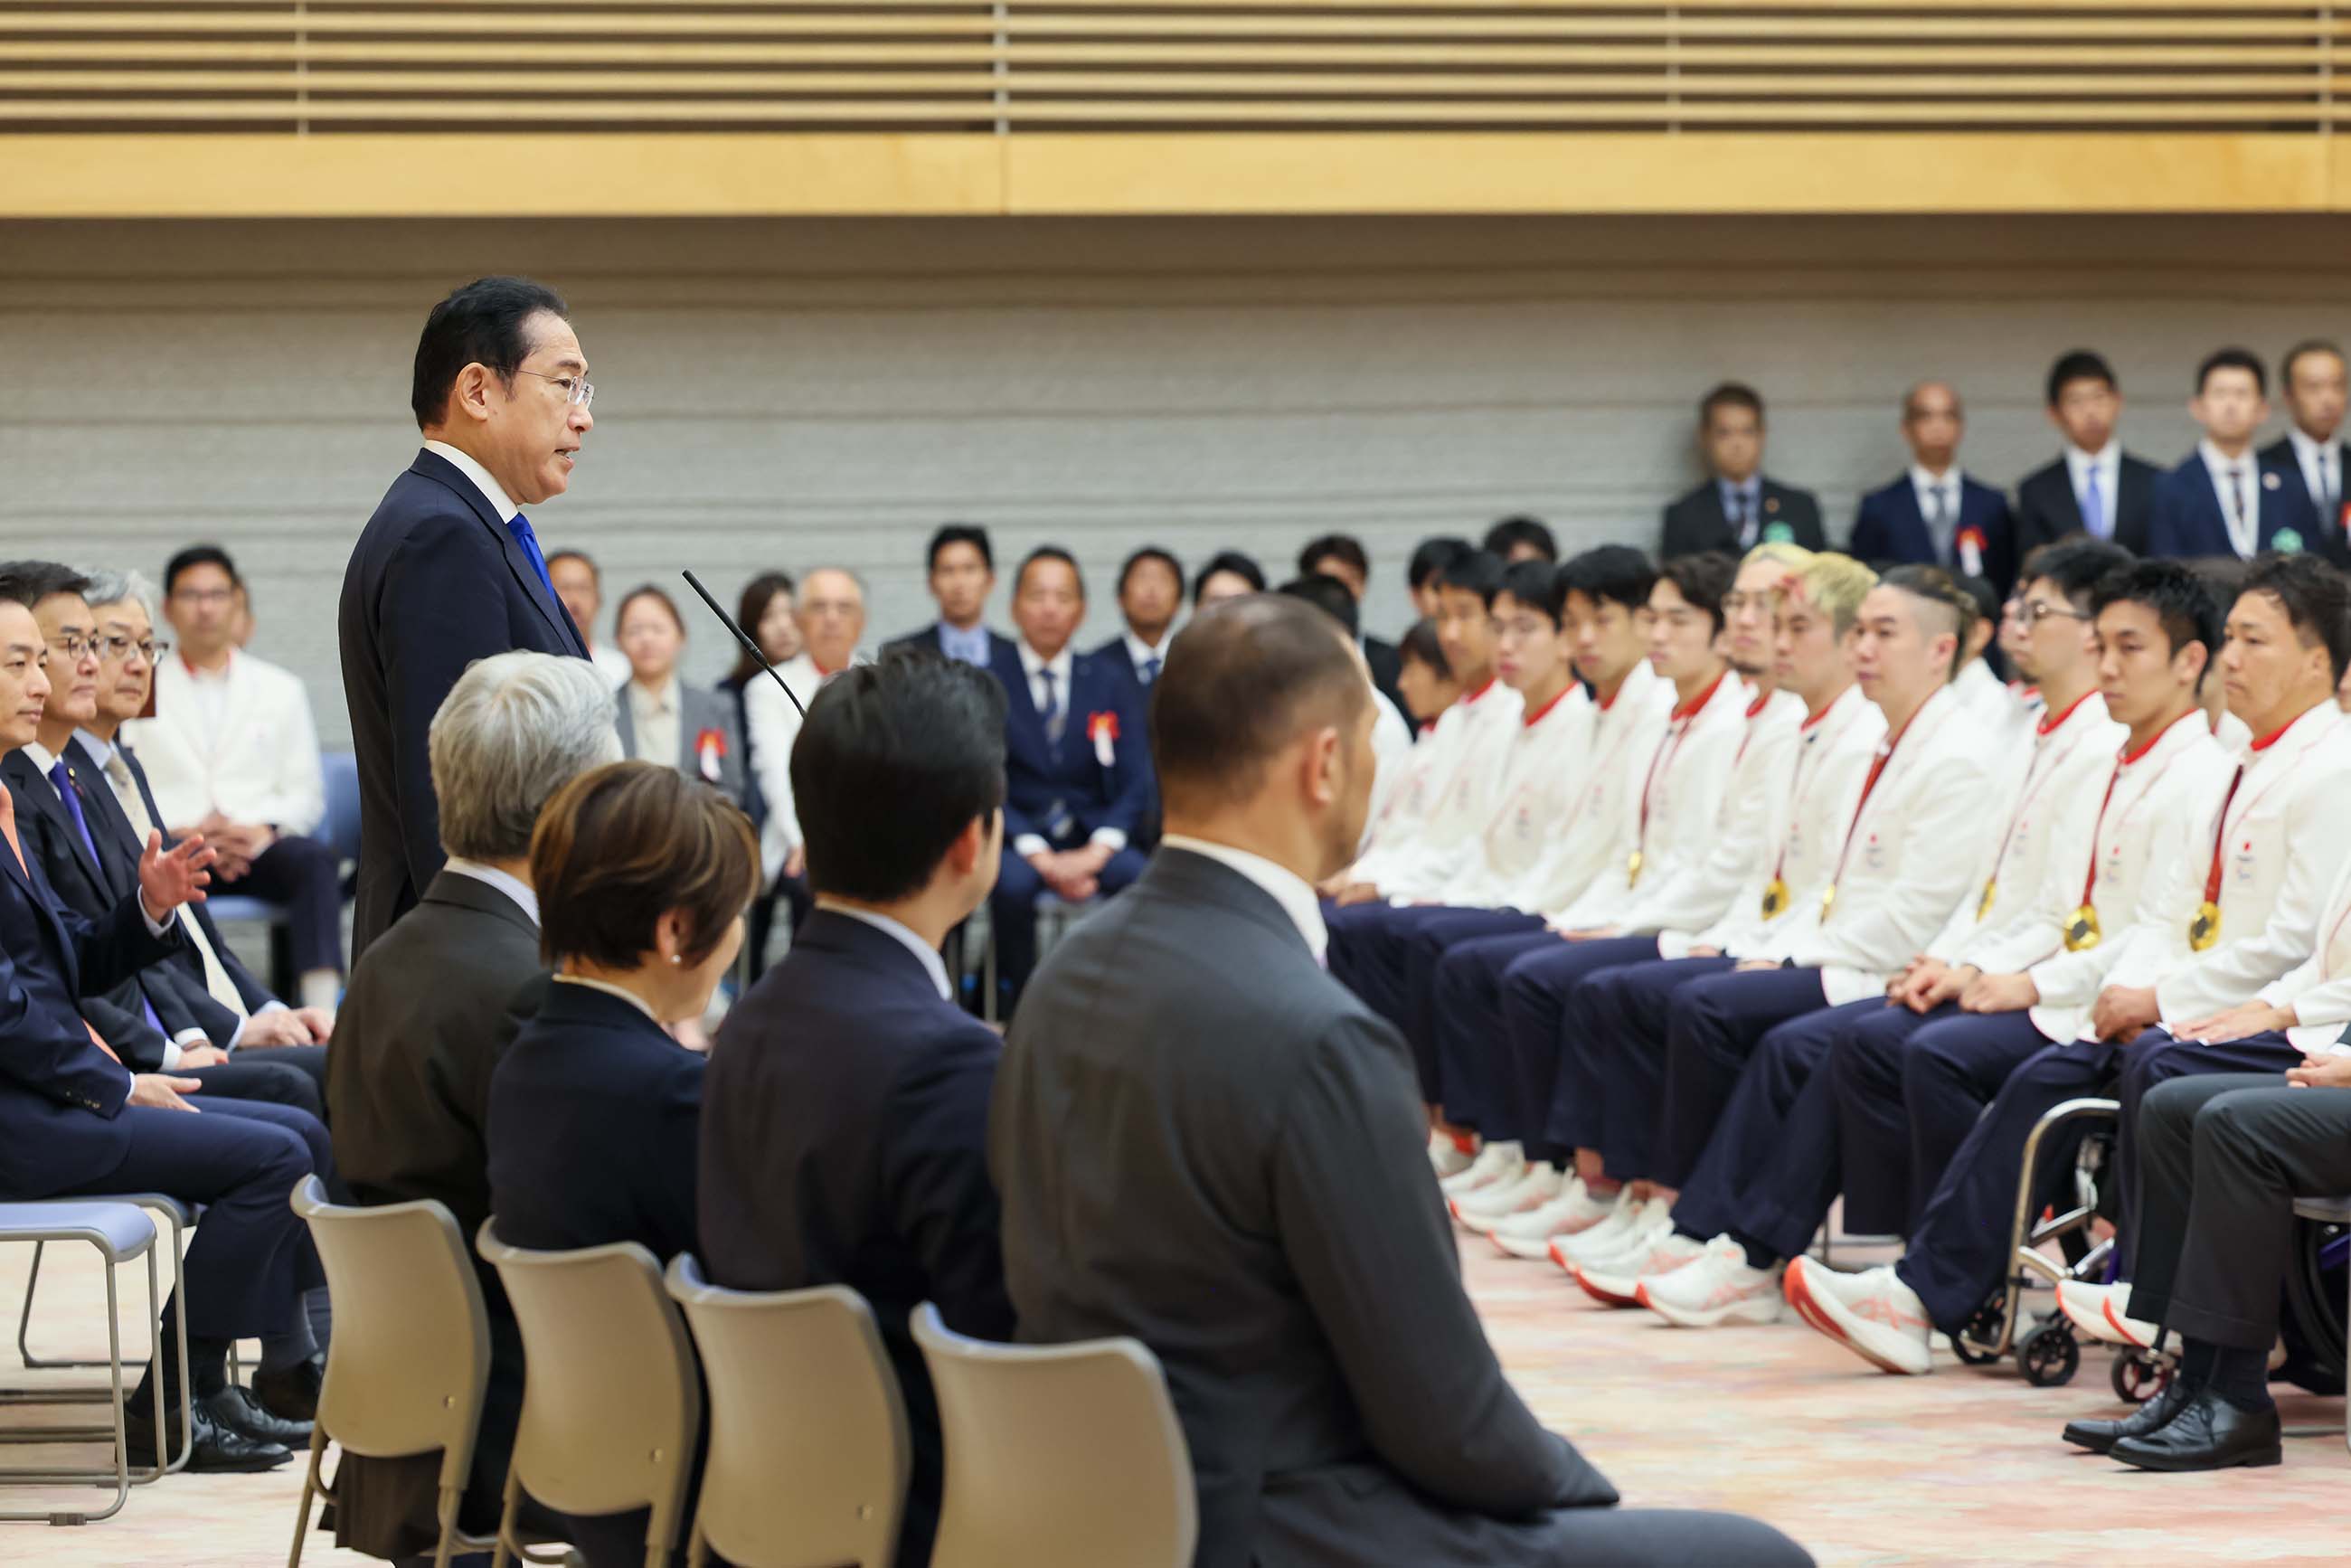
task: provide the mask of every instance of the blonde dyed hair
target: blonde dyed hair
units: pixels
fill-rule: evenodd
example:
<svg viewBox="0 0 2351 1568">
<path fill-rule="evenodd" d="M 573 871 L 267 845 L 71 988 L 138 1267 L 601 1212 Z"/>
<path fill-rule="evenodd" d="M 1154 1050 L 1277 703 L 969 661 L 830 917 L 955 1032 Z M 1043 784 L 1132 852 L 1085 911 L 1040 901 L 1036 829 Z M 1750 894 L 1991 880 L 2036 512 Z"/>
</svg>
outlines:
<svg viewBox="0 0 2351 1568">
<path fill-rule="evenodd" d="M 1795 574 L 1794 583 L 1809 606 L 1831 617 L 1836 636 L 1843 637 L 1855 624 L 1863 601 L 1878 581 L 1877 574 L 1860 561 L 1838 552 L 1813 552 L 1805 565 Z"/>
</svg>

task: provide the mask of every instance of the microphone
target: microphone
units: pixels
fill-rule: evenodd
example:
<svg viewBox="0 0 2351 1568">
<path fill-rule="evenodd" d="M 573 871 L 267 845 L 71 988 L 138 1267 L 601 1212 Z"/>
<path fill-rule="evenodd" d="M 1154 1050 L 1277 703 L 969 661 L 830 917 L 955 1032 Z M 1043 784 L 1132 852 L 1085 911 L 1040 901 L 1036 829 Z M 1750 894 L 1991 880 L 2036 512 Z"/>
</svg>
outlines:
<svg viewBox="0 0 2351 1568">
<path fill-rule="evenodd" d="M 806 707 L 768 659 L 756 642 L 720 604 L 690 569 L 682 572 L 683 577 L 746 651 L 775 682 L 805 721 L 807 715 Z"/>
</svg>

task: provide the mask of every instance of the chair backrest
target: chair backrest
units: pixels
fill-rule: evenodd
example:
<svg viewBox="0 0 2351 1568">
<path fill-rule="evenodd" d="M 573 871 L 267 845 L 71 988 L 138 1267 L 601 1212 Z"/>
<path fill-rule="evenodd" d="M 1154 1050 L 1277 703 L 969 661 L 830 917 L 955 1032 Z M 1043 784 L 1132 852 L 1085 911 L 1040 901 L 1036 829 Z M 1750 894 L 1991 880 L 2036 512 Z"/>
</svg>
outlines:
<svg viewBox="0 0 2351 1568">
<path fill-rule="evenodd" d="M 737 1292 L 707 1284 L 692 1255 L 681 1255 L 670 1264 L 666 1287 L 684 1310 L 702 1356 L 709 1390 L 711 1427 L 695 1528 L 715 1552 L 739 1568 L 887 1568 L 894 1562 L 911 1462 L 906 1417 L 899 1386 L 866 1301 L 852 1290 L 832 1285 L 781 1293 Z"/>
<path fill-rule="evenodd" d="M 932 1568 L 1188 1568 L 1197 1537 L 1196 1498 L 1187 1448 L 1155 1356 L 1134 1338 L 1118 1338 L 1055 1346 L 1010 1346 L 971 1340 L 946 1329 L 933 1304 L 924 1303 L 913 1318 L 913 1333 L 925 1357 L 938 1401 L 946 1459 L 945 1496 Z"/>
<path fill-rule="evenodd" d="M 348 751 L 323 752 L 321 761 L 327 810 L 323 825 L 325 837 L 342 862 L 356 862 L 360 855 L 360 810 L 358 766 L 355 753 Z"/>
<path fill-rule="evenodd" d="M 487 1324 L 478 1281 L 454 1214 L 438 1201 L 424 1199 L 376 1207 L 343 1207 L 328 1202 L 322 1184 L 313 1176 L 295 1187 L 290 1206 L 307 1222 L 337 1310 L 316 1418 L 326 1434 L 348 1451 L 380 1458 L 441 1450 L 441 1487 L 463 1489 L 470 1469 L 490 1364 Z"/>
<path fill-rule="evenodd" d="M 593 1516 L 650 1506 L 649 1540 L 667 1550 L 675 1546 L 699 1434 L 701 1396 L 691 1346 L 677 1312 L 662 1289 L 660 1265 L 645 1248 L 631 1241 L 569 1251 L 536 1251 L 511 1247 L 498 1239 L 493 1216 L 477 1233 L 478 1250 L 496 1268 L 522 1334 L 526 1365 L 525 1392 L 512 1461 L 513 1472 L 532 1498 L 564 1512 Z"/>
</svg>

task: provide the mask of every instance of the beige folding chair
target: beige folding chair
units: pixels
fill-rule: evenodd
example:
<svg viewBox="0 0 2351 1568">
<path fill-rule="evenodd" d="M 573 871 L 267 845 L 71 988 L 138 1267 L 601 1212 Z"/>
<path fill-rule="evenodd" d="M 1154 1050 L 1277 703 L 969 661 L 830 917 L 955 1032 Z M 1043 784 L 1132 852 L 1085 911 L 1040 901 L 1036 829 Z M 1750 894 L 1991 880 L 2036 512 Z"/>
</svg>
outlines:
<svg viewBox="0 0 2351 1568">
<path fill-rule="evenodd" d="M 437 1201 L 420 1200 L 376 1207 L 342 1207 L 328 1203 L 322 1184 L 312 1176 L 291 1194 L 292 1208 L 306 1220 L 328 1281 L 335 1317 L 288 1568 L 298 1568 L 310 1522 L 312 1496 L 336 1500 L 319 1471 L 330 1439 L 349 1453 L 384 1459 L 439 1450 L 437 1568 L 445 1568 L 453 1552 L 489 1551 L 495 1542 L 460 1531 L 456 1517 L 472 1463 L 489 1368 L 488 1330 L 478 1281 L 454 1215 Z"/>
<path fill-rule="evenodd" d="M 1117 1338 L 1054 1346 L 1011 1346 L 972 1340 L 946 1329 L 933 1304 L 924 1303 L 911 1322 L 937 1393 L 946 1458 L 945 1496 L 931 1568 L 1188 1568 L 1196 1541 L 1196 1498 L 1187 1449 L 1156 1358 L 1137 1340 Z"/>
<path fill-rule="evenodd" d="M 678 1541 L 699 1435 L 702 1396 L 686 1330 L 662 1287 L 660 1264 L 645 1248 L 631 1241 L 562 1252 L 522 1249 L 500 1241 L 493 1216 L 476 1235 L 478 1251 L 496 1268 L 521 1331 L 526 1358 L 525 1393 L 493 1565 L 505 1568 L 509 1552 L 521 1552 L 515 1523 L 522 1492 L 565 1514 L 599 1515 L 650 1508 L 645 1559 L 648 1568 L 663 1568 Z"/>
<path fill-rule="evenodd" d="M 710 1389 L 710 1441 L 688 1557 L 688 1568 L 702 1568 L 713 1550 L 738 1568 L 888 1568 L 894 1560 L 912 1459 L 901 1390 L 866 1301 L 855 1291 L 836 1285 L 778 1293 L 738 1292 L 709 1285 L 689 1253 L 672 1260 L 665 1283 L 691 1325 Z"/>
</svg>

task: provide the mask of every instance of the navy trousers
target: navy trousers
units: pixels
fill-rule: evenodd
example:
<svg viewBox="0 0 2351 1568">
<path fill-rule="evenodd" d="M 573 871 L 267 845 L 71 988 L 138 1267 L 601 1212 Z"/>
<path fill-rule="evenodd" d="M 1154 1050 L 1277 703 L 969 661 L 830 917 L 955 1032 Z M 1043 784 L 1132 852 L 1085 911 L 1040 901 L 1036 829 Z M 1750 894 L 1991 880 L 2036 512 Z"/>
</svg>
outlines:
<svg viewBox="0 0 2351 1568">
<path fill-rule="evenodd" d="M 1589 1099 L 1569 1107 L 1568 1120 L 1552 1124 L 1546 1134 L 1557 1145 L 1597 1150 L 1607 1176 L 1624 1181 L 1653 1176 L 1656 1135 L 1664 1096 L 1668 1021 L 1675 997 L 1686 987 L 1735 969 L 1737 959 L 1716 956 L 1630 964 L 1590 975 L 1570 991 L 1561 1033 L 1566 1051 L 1580 1053 L 1579 1069 L 1597 1089 Z"/>
<path fill-rule="evenodd" d="M 2143 1034 L 2126 1056 L 2116 1093 L 2120 1107 L 2117 1172 L 2121 1201 L 2116 1220 L 2124 1278 L 2136 1279 L 2143 1176 L 2139 1131 L 2142 1103 L 2149 1090 L 2176 1078 L 2220 1074 L 2280 1074 L 2301 1064 L 2304 1055 L 2283 1032 L 2270 1031 L 2223 1043 L 2204 1044 L 2177 1040 L 2158 1030 Z"/>
<path fill-rule="evenodd" d="M 1441 1060 L 1442 1026 L 1434 995 L 1437 970 L 1446 955 L 1461 945 L 1500 934 L 1542 933 L 1541 918 L 1516 911 L 1433 905 L 1361 904 L 1325 915 L 1332 935 L 1331 968 L 1366 1005 L 1394 1023 L 1411 1046 L 1426 1103 L 1444 1106 L 1447 1121 L 1484 1130 L 1474 1119 L 1477 1093 L 1468 1084 L 1447 1082 Z M 1455 1103 L 1466 1095 L 1472 1107 L 1467 1114 Z"/>
<path fill-rule="evenodd" d="M 1003 1007 L 1000 1016 L 1008 1018 L 1037 962 L 1037 903 L 1046 890 L 1040 873 L 1008 842 L 1003 849 L 998 879 L 988 904 L 997 959 L 998 988 Z M 1113 854 L 1097 877 L 1102 896 L 1113 895 L 1138 879 L 1147 864 L 1147 856 L 1130 846 Z"/>
<path fill-rule="evenodd" d="M 1572 1030 L 1567 1015 L 1568 998 L 1589 977 L 1630 965 L 1656 962 L 1658 948 L 1654 936 L 1623 936 L 1569 942 L 1562 939 L 1521 952 L 1500 974 L 1503 1012 L 1521 1092 L 1532 1096 L 1521 1110 L 1536 1132 L 1541 1156 L 1563 1166 L 1576 1147 L 1600 1147 L 1561 1134 L 1604 1124 L 1611 1113 L 1604 1083 L 1593 1071 L 1583 1040 Z"/>
<path fill-rule="evenodd" d="M 344 972 L 340 919 L 342 903 L 340 858 L 333 847 L 320 840 L 297 835 L 280 836 L 253 861 L 242 879 L 214 878 L 214 894 L 247 896 L 284 904 L 287 909 L 290 955 L 298 975 L 325 969 Z"/>
<path fill-rule="evenodd" d="M 1668 1018 L 1665 1092 L 1659 1117 L 1653 1179 L 1677 1190 L 1691 1177 L 1753 1051 L 1772 1027 L 1827 1006 L 1817 968 L 1783 967 L 1729 972 L 1704 977 L 1675 992 Z"/>
<path fill-rule="evenodd" d="M 1502 1013 L 1501 976 L 1517 955 L 1562 939 L 1546 930 L 1540 916 L 1510 912 L 1490 912 L 1500 918 L 1447 946 L 1434 967 L 1430 983 L 1428 1046 L 1414 1042 L 1426 1092 L 1445 1107 L 1448 1120 L 1457 1119 L 1457 1101 L 1477 1120 L 1468 1122 L 1489 1139 L 1531 1143 L 1530 1134 L 1541 1133 L 1539 1112 L 1529 1110 L 1518 1089 L 1509 1032 Z M 1530 1158 L 1544 1158 L 1530 1146 Z"/>
<path fill-rule="evenodd" d="M 104 1177 L 60 1191 L 57 1196 L 100 1196 L 158 1192 L 205 1207 L 187 1247 L 182 1290 L 175 1291 L 191 1338 L 227 1340 L 292 1333 L 304 1291 L 325 1282 L 306 1227 L 288 1204 L 289 1193 L 308 1174 L 332 1178 L 332 1160 L 326 1129 L 315 1118 L 288 1106 L 193 1095 L 200 1113 L 128 1105 L 120 1113 L 132 1128 L 129 1150 L 120 1165 Z"/>
<path fill-rule="evenodd" d="M 1909 1192 L 1898 1214 L 1884 1221 L 1874 1213 L 1865 1226 L 1854 1220 L 1848 1194 L 1848 1225 L 1859 1231 L 1894 1230 L 1915 1236 L 1928 1205 L 1967 1137 L 2011 1073 L 2051 1043 L 2024 1011 L 1972 1015 L 1948 1005 L 1924 1017 L 1894 1060 L 1868 1051 L 1856 1055 L 1841 1082 L 1841 1128 L 1850 1148 L 1860 1143 L 1884 1151 L 1907 1150 Z"/>
</svg>

